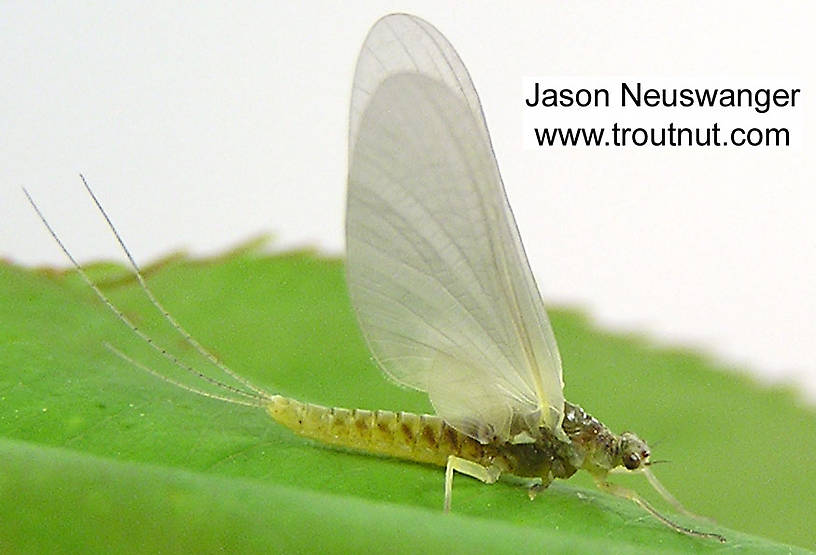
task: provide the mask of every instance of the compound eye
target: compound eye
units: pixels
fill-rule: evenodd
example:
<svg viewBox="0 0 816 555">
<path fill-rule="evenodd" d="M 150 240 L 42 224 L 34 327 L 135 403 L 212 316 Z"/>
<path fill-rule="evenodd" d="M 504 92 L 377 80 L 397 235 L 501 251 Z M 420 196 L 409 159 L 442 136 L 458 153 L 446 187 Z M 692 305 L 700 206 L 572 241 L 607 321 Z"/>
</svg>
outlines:
<svg viewBox="0 0 816 555">
<path fill-rule="evenodd" d="M 624 465 L 627 469 L 632 470 L 637 469 L 640 465 L 641 460 L 639 455 L 635 453 L 629 453 L 624 459 Z"/>
</svg>

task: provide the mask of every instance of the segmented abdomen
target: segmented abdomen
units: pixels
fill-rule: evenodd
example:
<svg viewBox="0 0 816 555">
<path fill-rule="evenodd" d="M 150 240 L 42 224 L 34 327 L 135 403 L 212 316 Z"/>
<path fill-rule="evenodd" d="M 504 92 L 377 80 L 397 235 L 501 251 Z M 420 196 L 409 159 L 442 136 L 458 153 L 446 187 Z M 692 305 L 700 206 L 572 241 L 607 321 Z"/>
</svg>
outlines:
<svg viewBox="0 0 816 555">
<path fill-rule="evenodd" d="M 282 396 L 274 396 L 265 407 L 272 418 L 299 435 L 326 443 L 363 451 L 444 466 L 449 455 L 453 454 L 477 462 L 486 463 L 489 448 L 449 426 L 438 416 L 432 415 L 379 410 L 375 411 L 356 409 L 332 408 L 302 402 Z"/>
</svg>

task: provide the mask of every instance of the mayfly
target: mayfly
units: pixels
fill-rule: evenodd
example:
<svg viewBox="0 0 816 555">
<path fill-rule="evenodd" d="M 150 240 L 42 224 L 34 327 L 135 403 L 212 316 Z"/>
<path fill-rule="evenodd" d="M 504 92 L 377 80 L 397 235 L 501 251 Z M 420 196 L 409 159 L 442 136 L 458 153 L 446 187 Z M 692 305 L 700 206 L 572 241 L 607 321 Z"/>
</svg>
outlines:
<svg viewBox="0 0 816 555">
<path fill-rule="evenodd" d="M 384 372 L 400 384 L 427 392 L 436 415 L 323 407 L 266 392 L 226 367 L 186 332 L 153 295 L 126 246 L 83 177 L 83 183 L 117 239 L 149 300 L 199 353 L 244 387 L 234 387 L 209 377 L 178 360 L 141 331 L 95 286 L 70 254 L 32 200 L 28 197 L 48 230 L 88 284 L 119 319 L 169 360 L 226 391 L 222 396 L 178 382 L 155 371 L 110 345 L 111 351 L 132 364 L 189 391 L 228 402 L 263 407 L 274 420 L 298 434 L 334 445 L 445 467 L 444 510 L 450 510 L 454 471 L 493 484 L 503 473 L 536 480 L 530 494 L 582 469 L 590 473 L 601 490 L 632 501 L 678 533 L 726 541 L 722 535 L 689 529 L 662 515 L 636 492 L 608 482 L 608 474 L 619 468 L 643 473 L 654 488 L 671 504 L 686 512 L 650 471 L 650 452 L 647 444 L 630 431 L 617 435 L 579 407 L 564 400 L 560 355 L 504 190 L 480 103 L 466 68 L 449 42 L 431 24 L 412 16 L 397 14 L 384 17 L 369 31 L 355 69 L 350 115 L 347 217 L 347 280 L 353 306 L 371 352 Z"/>
</svg>

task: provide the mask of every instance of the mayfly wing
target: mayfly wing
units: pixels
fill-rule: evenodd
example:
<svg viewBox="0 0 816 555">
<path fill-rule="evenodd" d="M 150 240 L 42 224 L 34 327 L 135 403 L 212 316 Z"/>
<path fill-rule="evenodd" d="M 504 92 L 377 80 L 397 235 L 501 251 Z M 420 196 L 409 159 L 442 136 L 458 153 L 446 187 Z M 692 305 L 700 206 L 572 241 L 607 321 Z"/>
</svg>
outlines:
<svg viewBox="0 0 816 555">
<path fill-rule="evenodd" d="M 368 34 L 357 62 L 351 104 L 347 220 L 347 273 L 351 298 L 370 350 L 384 371 L 399 383 L 428 392 L 437 413 L 458 430 L 483 442 L 520 440 L 544 426 L 559 434 L 564 402 L 560 355 L 504 190 L 477 93 L 464 66 L 452 46 L 434 27 L 419 18 L 398 14 L 382 18 Z"/>
</svg>

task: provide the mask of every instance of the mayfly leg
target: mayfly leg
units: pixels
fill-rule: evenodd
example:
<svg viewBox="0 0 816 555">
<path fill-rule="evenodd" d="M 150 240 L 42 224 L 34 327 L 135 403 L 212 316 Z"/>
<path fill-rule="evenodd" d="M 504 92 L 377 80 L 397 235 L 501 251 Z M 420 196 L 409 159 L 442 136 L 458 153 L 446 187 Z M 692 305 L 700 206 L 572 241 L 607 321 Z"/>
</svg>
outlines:
<svg viewBox="0 0 816 555">
<path fill-rule="evenodd" d="M 680 501 L 676 499 L 672 493 L 665 488 L 655 475 L 651 472 L 649 468 L 643 468 L 642 473 L 646 476 L 647 480 L 653 488 L 656 491 L 670 504 L 682 513 L 690 517 L 705 520 L 712 522 L 711 518 L 693 513 L 684 507 Z"/>
<path fill-rule="evenodd" d="M 85 188 L 116 239 L 121 249 L 126 256 L 142 290 L 151 303 L 169 324 L 183 337 L 184 341 L 190 345 L 200 354 L 206 358 L 220 370 L 258 395 L 266 396 L 265 392 L 229 368 L 195 339 L 172 315 L 160 302 L 155 296 L 144 279 L 140 268 L 113 223 L 84 176 L 80 174 L 81 180 Z"/>
<path fill-rule="evenodd" d="M 713 519 L 702 515 L 699 515 L 687 509 L 656 477 L 649 468 L 644 467 L 636 471 L 646 476 L 647 480 L 652 487 L 665 501 L 673 506 L 677 510 L 687 516 L 698 519 L 713 522 Z M 612 469 L 609 474 L 622 474 L 631 473 L 632 471 L 621 469 Z"/>
<path fill-rule="evenodd" d="M 444 508 L 444 512 L 450 512 L 452 499 L 452 488 L 454 471 L 467 475 L 480 480 L 486 484 L 492 484 L 496 482 L 501 474 L 501 470 L 495 466 L 486 467 L 470 460 L 453 455 L 449 455 L 447 460 L 445 476 L 445 485 Z"/>
<path fill-rule="evenodd" d="M 716 533 L 704 532 L 685 527 L 671 520 L 660 513 L 636 492 L 627 488 L 596 478 L 596 486 L 603 491 L 624 499 L 630 500 L 648 512 L 662 523 L 678 532 L 686 535 L 695 537 L 715 539 L 723 543 L 727 541 L 725 537 Z"/>
<path fill-rule="evenodd" d="M 252 399 L 257 403 L 268 398 L 269 394 L 251 393 L 247 392 L 209 377 L 191 366 L 183 362 L 177 357 L 155 341 L 137 326 L 119 309 L 113 303 L 90 278 L 65 245 L 37 205 L 27 190 L 23 187 L 23 192 L 48 232 L 71 263 L 81 278 L 103 303 L 125 325 L 141 339 L 164 357 L 169 360 L 176 366 L 201 379 L 217 387 L 247 398 Z M 157 374 L 151 370 L 151 374 Z"/>
</svg>

